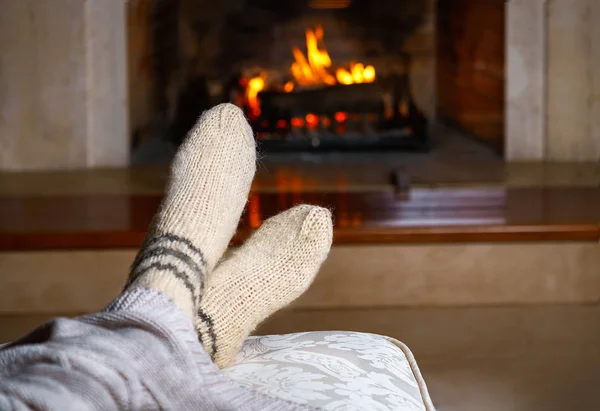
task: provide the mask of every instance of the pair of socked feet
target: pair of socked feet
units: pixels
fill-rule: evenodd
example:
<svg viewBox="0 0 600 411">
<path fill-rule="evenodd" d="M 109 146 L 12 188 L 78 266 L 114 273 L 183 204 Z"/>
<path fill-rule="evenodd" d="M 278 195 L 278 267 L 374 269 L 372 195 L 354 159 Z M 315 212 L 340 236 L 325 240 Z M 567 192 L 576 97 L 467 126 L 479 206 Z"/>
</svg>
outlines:
<svg viewBox="0 0 600 411">
<path fill-rule="evenodd" d="M 244 341 L 260 322 L 298 297 L 308 288 L 328 254 L 332 240 L 331 212 L 321 207 L 300 205 L 269 219 L 237 250 L 225 259 L 221 259 L 236 229 L 246 203 L 256 168 L 256 153 L 253 132 L 240 109 L 230 104 L 221 104 L 204 113 L 181 146 L 174 160 L 165 197 L 152 222 L 145 240 L 133 264 L 126 288 L 145 287 L 157 290 L 169 296 L 194 323 L 201 344 L 217 365 L 222 368 L 232 364 Z"/>
</svg>

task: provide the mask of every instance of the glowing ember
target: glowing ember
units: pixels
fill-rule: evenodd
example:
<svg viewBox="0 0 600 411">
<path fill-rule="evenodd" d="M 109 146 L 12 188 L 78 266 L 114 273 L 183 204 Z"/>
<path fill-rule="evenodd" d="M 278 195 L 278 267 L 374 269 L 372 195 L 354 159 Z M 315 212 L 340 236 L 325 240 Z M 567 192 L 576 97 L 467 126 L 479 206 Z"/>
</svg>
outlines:
<svg viewBox="0 0 600 411">
<path fill-rule="evenodd" d="M 335 120 L 339 123 L 342 123 L 346 121 L 348 118 L 348 114 L 344 112 L 336 112 L 334 118 L 335 116 Z"/>
<path fill-rule="evenodd" d="M 404 117 L 408 116 L 408 112 L 409 112 L 407 101 L 403 100 L 398 104 L 398 112 Z"/>
<path fill-rule="evenodd" d="M 319 117 L 314 114 L 308 113 L 305 118 L 306 122 L 308 128 L 315 128 L 318 126 L 319 122 Z"/>
<path fill-rule="evenodd" d="M 300 118 L 295 117 L 291 119 L 291 124 L 293 127 L 300 128 L 304 126 L 304 120 Z"/>
<path fill-rule="evenodd" d="M 295 85 L 292 81 L 288 81 L 283 87 L 284 91 L 289 93 L 290 92 L 294 90 Z"/>
</svg>

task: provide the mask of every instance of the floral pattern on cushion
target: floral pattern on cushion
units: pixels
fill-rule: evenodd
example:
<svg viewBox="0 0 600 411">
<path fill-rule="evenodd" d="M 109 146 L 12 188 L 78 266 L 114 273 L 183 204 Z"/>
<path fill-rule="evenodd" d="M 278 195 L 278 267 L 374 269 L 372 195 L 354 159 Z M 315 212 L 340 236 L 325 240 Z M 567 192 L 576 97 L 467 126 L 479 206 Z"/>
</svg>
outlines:
<svg viewBox="0 0 600 411">
<path fill-rule="evenodd" d="M 411 353 L 405 345 L 394 339 L 373 334 L 350 332 L 328 331 L 252 337 L 246 341 L 233 366 L 224 370 L 232 379 L 243 385 L 272 396 L 328 411 L 366 410 L 385 411 L 433 410 L 426 386 Z"/>
</svg>

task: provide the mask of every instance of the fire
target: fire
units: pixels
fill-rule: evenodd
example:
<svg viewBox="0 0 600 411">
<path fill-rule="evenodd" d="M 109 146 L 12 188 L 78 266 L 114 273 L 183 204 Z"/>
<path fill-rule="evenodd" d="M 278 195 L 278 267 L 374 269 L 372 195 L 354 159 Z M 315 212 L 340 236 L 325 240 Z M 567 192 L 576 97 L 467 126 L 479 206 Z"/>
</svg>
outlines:
<svg viewBox="0 0 600 411">
<path fill-rule="evenodd" d="M 307 55 L 305 56 L 299 48 L 293 46 L 292 50 L 295 60 L 291 67 L 291 71 L 298 84 L 303 85 L 314 85 L 323 84 L 334 85 L 336 82 L 335 78 L 328 72 L 328 68 L 332 65 L 331 59 L 327 51 L 319 49 L 318 42 L 323 40 L 324 33 L 322 27 L 318 26 L 315 30 L 307 29 L 305 34 L 306 38 Z"/>
<path fill-rule="evenodd" d="M 375 79 L 375 69 L 373 66 L 369 65 L 363 69 L 362 74 L 364 81 L 364 82 L 369 83 L 374 81 Z"/>
<path fill-rule="evenodd" d="M 261 112 L 260 107 L 260 103 L 258 97 L 258 93 L 265 88 L 265 77 L 262 73 L 260 76 L 250 79 L 247 86 L 245 91 L 246 95 L 247 104 L 250 110 L 250 116 L 254 118 L 258 118 Z"/>
<path fill-rule="evenodd" d="M 348 118 L 348 114 L 344 112 L 336 112 L 335 114 L 335 118 L 338 123 L 342 123 L 346 121 Z"/>
<path fill-rule="evenodd" d="M 305 116 L 306 124 L 310 130 L 311 129 L 318 127 L 319 121 L 319 117 L 314 114 L 310 113 L 308 114 Z"/>
<path fill-rule="evenodd" d="M 354 80 L 352 74 L 346 70 L 342 68 L 339 68 L 336 73 L 336 77 L 339 83 L 341 84 L 348 85 L 353 84 Z"/>
<path fill-rule="evenodd" d="M 290 92 L 294 90 L 295 85 L 292 81 L 288 81 L 283 87 L 284 91 L 289 93 Z"/>
<path fill-rule="evenodd" d="M 371 65 L 365 66 L 361 63 L 355 63 L 351 64 L 349 70 L 342 68 L 338 68 L 335 72 L 335 76 L 330 73 L 332 61 L 326 49 L 324 48 L 319 48 L 319 43 L 323 44 L 324 31 L 321 26 L 317 26 L 315 30 L 307 29 L 305 34 L 307 51 L 306 55 L 297 47 L 292 47 L 292 53 L 295 60 L 291 67 L 291 72 L 297 84 L 302 86 L 329 85 L 342 84 L 346 85 L 362 83 L 369 83 L 374 81 L 376 76 L 375 68 Z"/>
<path fill-rule="evenodd" d="M 283 91 L 288 93 L 300 86 L 334 85 L 338 84 L 347 85 L 374 82 L 376 77 L 376 72 L 374 66 L 360 63 L 353 63 L 347 68 L 338 68 L 334 71 L 332 67 L 332 60 L 323 44 L 324 30 L 320 25 L 313 30 L 308 28 L 305 32 L 306 48 L 306 55 L 297 47 L 291 48 L 295 60 L 290 69 L 294 79 L 283 84 Z M 260 73 L 259 75 L 248 80 L 245 91 L 245 96 L 246 105 L 249 109 L 249 118 L 256 119 L 260 117 L 261 109 L 258 94 L 266 88 L 266 73 Z M 319 123 L 317 116 L 304 119 L 298 118 L 291 121 L 292 127 L 300 127 L 300 123 L 304 124 L 305 119 L 308 126 L 317 127 Z"/>
</svg>

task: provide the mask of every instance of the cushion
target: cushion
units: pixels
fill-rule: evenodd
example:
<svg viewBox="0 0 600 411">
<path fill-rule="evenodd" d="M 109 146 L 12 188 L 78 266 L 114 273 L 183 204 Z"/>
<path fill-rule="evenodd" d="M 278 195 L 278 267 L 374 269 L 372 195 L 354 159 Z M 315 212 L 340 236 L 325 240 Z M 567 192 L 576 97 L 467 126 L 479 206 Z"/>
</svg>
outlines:
<svg viewBox="0 0 600 411">
<path fill-rule="evenodd" d="M 388 337 L 367 333 L 328 331 L 252 337 L 247 339 L 234 365 L 224 370 L 231 378 L 241 384 L 269 395 L 324 410 L 392 410 L 396 411 L 419 410 L 434 411 L 425 383 L 412 354 L 403 343 Z"/>
</svg>

